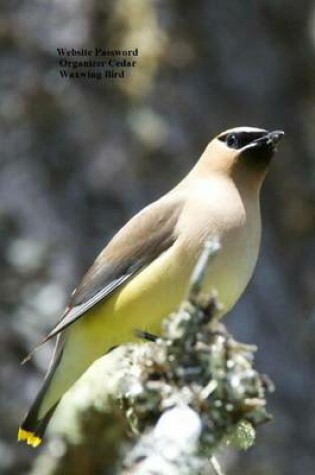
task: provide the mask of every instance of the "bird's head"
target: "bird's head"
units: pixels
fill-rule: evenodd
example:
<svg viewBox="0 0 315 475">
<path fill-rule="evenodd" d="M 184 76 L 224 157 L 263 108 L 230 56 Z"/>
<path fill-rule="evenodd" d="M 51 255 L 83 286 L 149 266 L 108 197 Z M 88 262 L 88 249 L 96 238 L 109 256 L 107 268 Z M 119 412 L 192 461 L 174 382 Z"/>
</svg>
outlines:
<svg viewBox="0 0 315 475">
<path fill-rule="evenodd" d="M 221 133 L 211 141 L 206 149 L 202 159 L 209 172 L 221 173 L 241 180 L 247 177 L 257 184 L 261 184 L 266 173 L 272 157 L 277 149 L 277 144 L 285 133 L 281 130 L 269 131 L 264 129 L 252 127 L 239 127 L 227 130 Z"/>
</svg>

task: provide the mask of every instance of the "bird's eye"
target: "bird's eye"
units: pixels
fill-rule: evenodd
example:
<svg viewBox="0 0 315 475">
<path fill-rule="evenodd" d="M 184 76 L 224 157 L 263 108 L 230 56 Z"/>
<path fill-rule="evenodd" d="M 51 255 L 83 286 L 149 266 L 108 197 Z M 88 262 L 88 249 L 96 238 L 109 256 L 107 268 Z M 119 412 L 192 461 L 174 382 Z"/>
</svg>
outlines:
<svg viewBox="0 0 315 475">
<path fill-rule="evenodd" d="M 239 145 L 239 142 L 237 137 L 236 134 L 232 133 L 226 137 L 226 143 L 228 147 L 237 149 Z"/>
</svg>

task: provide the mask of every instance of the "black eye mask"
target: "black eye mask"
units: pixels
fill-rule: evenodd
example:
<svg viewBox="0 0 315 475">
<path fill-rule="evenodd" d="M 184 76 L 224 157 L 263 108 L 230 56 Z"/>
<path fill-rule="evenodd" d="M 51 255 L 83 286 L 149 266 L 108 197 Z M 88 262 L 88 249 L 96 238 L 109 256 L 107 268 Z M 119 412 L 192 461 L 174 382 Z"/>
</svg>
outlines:
<svg viewBox="0 0 315 475">
<path fill-rule="evenodd" d="M 218 139 L 226 144 L 230 148 L 236 149 L 240 149 L 254 141 L 266 135 L 268 132 L 264 130 L 255 132 L 255 131 L 246 132 L 248 131 L 229 132 L 218 137 Z"/>
</svg>

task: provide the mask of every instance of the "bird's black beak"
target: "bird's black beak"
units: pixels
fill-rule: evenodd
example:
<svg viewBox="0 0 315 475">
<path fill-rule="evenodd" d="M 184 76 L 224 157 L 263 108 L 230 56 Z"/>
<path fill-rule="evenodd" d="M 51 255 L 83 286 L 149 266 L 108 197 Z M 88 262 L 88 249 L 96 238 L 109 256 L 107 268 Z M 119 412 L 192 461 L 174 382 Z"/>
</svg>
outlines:
<svg viewBox="0 0 315 475">
<path fill-rule="evenodd" d="M 270 131 L 262 131 L 259 137 L 257 137 L 253 140 L 247 145 L 241 149 L 241 162 L 246 163 L 248 167 L 257 170 L 265 170 L 269 164 L 273 156 L 277 151 L 277 145 L 284 135 L 284 132 L 281 130 Z"/>
<path fill-rule="evenodd" d="M 268 135 L 269 140 L 275 145 L 282 139 L 285 134 L 284 131 L 280 130 L 277 130 L 270 132 Z"/>
<path fill-rule="evenodd" d="M 251 143 L 251 146 L 255 148 L 264 148 L 269 149 L 273 151 L 276 151 L 276 146 L 281 139 L 282 139 L 284 135 L 284 131 L 280 130 L 276 130 L 271 132 L 267 132 L 266 134 L 259 138 L 255 140 Z"/>
</svg>

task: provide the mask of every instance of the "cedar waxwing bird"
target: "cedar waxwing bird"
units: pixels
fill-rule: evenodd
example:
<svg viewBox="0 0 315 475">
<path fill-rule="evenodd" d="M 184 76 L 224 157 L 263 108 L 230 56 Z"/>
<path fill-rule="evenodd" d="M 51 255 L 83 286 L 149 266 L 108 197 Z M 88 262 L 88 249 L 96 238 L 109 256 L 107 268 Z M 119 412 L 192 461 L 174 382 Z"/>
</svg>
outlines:
<svg viewBox="0 0 315 475">
<path fill-rule="evenodd" d="M 19 429 L 18 438 L 33 446 L 37 446 L 56 407 L 64 394 L 93 362 L 117 345 L 138 340 L 137 330 L 159 336 L 162 319 L 177 308 L 185 295 L 192 271 L 206 240 L 213 238 L 220 240 L 221 249 L 207 270 L 202 289 L 206 292 L 216 289 L 219 301 L 223 306 L 218 316 L 222 316 L 234 306 L 246 287 L 252 275 L 258 255 L 261 231 L 259 197 L 260 189 L 276 147 L 284 132 L 278 130 L 270 132 L 264 129 L 249 127 L 240 127 L 225 131 L 211 141 L 199 160 L 185 178 L 169 192 L 134 216 L 110 241 L 99 255 L 74 292 L 61 320 L 45 339 L 44 343 L 57 335 L 57 340 L 53 358 L 39 393 Z"/>
</svg>

